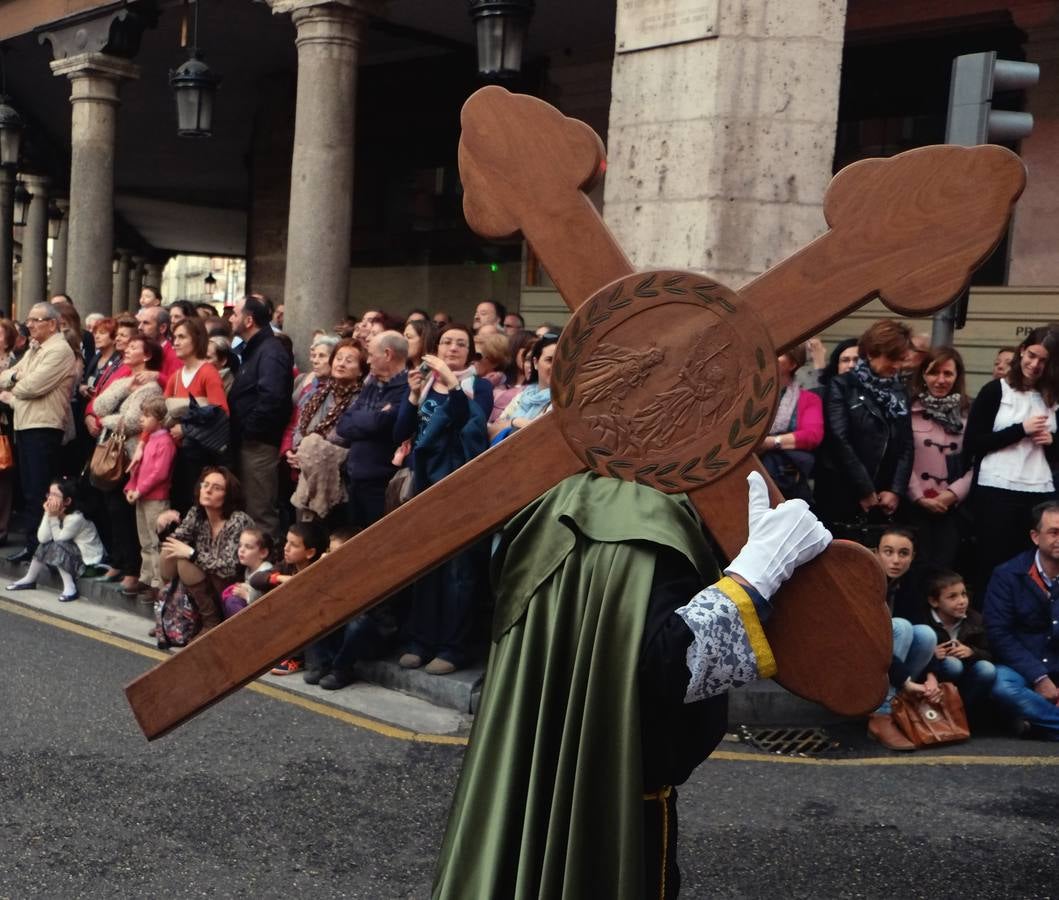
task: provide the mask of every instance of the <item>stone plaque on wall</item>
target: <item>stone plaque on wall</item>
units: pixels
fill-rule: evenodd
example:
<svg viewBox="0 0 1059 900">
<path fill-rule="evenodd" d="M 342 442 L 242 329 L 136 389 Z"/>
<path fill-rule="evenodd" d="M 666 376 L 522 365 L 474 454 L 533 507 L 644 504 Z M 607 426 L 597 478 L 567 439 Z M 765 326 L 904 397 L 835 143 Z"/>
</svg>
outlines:
<svg viewBox="0 0 1059 900">
<path fill-rule="evenodd" d="M 619 0 L 617 7 L 616 30 L 616 51 L 621 53 L 716 37 L 718 32 L 718 14 L 719 0 Z"/>
</svg>

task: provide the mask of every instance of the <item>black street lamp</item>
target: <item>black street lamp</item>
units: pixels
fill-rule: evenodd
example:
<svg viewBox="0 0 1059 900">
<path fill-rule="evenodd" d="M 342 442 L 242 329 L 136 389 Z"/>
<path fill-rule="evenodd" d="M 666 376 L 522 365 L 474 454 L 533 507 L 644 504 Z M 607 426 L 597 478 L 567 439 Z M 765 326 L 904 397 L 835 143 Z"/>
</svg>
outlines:
<svg viewBox="0 0 1059 900">
<path fill-rule="evenodd" d="M 211 70 L 205 62 L 198 48 L 198 13 L 202 0 L 195 1 L 193 40 L 188 60 L 175 71 L 170 71 L 170 85 L 174 92 L 177 107 L 178 135 L 184 137 L 209 137 L 212 133 L 212 115 L 215 94 L 221 79 L 219 75 Z M 184 34 L 186 39 L 186 19 Z"/>
<path fill-rule="evenodd" d="M 205 287 L 208 295 L 212 296 L 215 291 L 217 280 L 211 272 L 208 272 L 204 280 Z"/>
<path fill-rule="evenodd" d="M 47 214 L 48 222 L 48 237 L 54 240 L 58 238 L 60 233 L 63 216 L 62 211 L 55 202 L 49 203 Z"/>
<path fill-rule="evenodd" d="M 534 0 L 469 0 L 469 14 L 476 27 L 479 73 L 487 78 L 502 79 L 517 76 L 521 70 L 523 52 L 530 19 L 534 10 Z"/>
<path fill-rule="evenodd" d="M 32 196 L 22 181 L 17 181 L 15 187 L 13 197 L 13 225 L 17 227 L 25 226 L 27 220 L 28 212 Z"/>
</svg>

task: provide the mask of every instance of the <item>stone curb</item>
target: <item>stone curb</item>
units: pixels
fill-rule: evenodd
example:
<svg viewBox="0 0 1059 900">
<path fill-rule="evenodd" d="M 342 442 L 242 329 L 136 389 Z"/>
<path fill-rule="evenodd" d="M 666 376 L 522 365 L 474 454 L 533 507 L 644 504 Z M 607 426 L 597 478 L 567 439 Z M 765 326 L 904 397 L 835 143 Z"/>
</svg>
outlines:
<svg viewBox="0 0 1059 900">
<path fill-rule="evenodd" d="M 382 660 L 358 663 L 355 672 L 359 679 L 382 688 L 397 691 L 458 712 L 473 715 L 478 710 L 484 666 L 473 667 L 445 676 L 432 676 L 422 671 L 402 669 L 393 657 Z M 852 721 L 831 713 L 823 707 L 794 696 L 772 681 L 763 681 L 732 691 L 729 696 L 729 726 L 824 726 Z M 80 578 L 77 582 L 83 601 L 138 615 L 148 622 L 154 620 L 152 607 L 136 598 L 126 597 L 117 586 L 89 578 Z M 25 572 L 25 565 L 13 563 L 0 556 L 0 576 L 14 580 Z M 61 591 L 61 581 L 49 571 L 39 581 L 39 585 Z"/>
</svg>

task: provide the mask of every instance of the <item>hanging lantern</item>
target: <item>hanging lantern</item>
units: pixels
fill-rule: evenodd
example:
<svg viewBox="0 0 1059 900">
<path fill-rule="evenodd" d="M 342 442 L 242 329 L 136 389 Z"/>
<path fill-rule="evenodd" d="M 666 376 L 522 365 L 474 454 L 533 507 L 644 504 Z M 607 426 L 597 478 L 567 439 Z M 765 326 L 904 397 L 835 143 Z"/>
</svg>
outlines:
<svg viewBox="0 0 1059 900">
<path fill-rule="evenodd" d="M 63 217 L 62 211 L 55 202 L 49 203 L 47 214 L 48 220 L 48 237 L 53 240 L 58 238 L 61 228 Z"/>
<path fill-rule="evenodd" d="M 478 70 L 481 75 L 494 79 L 510 78 L 520 74 L 523 53 L 529 22 L 534 10 L 534 0 L 469 0 L 469 15 L 475 23 L 478 55 Z"/>
<path fill-rule="evenodd" d="M 192 49 L 190 59 L 176 70 L 170 72 L 170 84 L 176 98 L 178 129 L 178 135 L 184 137 L 209 137 L 212 133 L 212 118 L 214 97 L 221 78 L 207 66 L 196 49 Z"/>
<path fill-rule="evenodd" d="M 217 280 L 210 271 L 205 277 L 204 282 L 207 294 L 211 296 L 213 295 L 216 289 Z"/>
<path fill-rule="evenodd" d="M 14 167 L 18 165 L 20 154 L 21 141 L 24 125 L 22 118 L 16 109 L 10 105 L 10 99 L 0 94 L 0 165 Z"/>
<path fill-rule="evenodd" d="M 32 196 L 22 181 L 17 181 L 15 187 L 13 197 L 13 223 L 15 227 L 25 226 L 27 220 L 28 212 Z"/>
</svg>

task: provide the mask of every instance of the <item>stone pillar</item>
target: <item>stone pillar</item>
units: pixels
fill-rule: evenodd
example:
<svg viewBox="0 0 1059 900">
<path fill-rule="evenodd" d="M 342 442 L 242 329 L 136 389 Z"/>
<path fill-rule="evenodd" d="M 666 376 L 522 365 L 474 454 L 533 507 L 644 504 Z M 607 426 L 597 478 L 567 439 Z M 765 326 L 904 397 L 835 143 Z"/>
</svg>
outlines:
<svg viewBox="0 0 1059 900">
<path fill-rule="evenodd" d="M 762 3 L 749 0 L 682 2 L 663 0 L 650 4 L 651 17 L 635 11 L 636 4 L 620 4 L 611 93 L 604 217 L 637 267 L 689 268 L 702 271 L 736 289 L 826 230 L 821 199 L 832 175 L 846 6 L 845 0 L 809 0 L 797 3 Z M 690 33 L 664 25 L 668 8 L 699 12 Z"/>
<path fill-rule="evenodd" d="M 48 191 L 50 178 L 23 173 L 22 180 L 31 197 L 25 226 L 22 233 L 22 269 L 19 298 L 19 309 L 28 310 L 35 304 L 48 300 L 47 289 Z"/>
<path fill-rule="evenodd" d="M 164 265 L 160 263 L 151 262 L 147 262 L 144 267 L 143 286 L 148 286 L 161 290 L 162 277 Z M 163 302 L 168 302 L 168 298 L 164 298 Z"/>
<path fill-rule="evenodd" d="M 112 299 L 111 266 L 114 228 L 113 218 L 114 154 L 119 86 L 123 78 L 138 78 L 139 66 L 109 54 L 91 52 L 62 58 L 50 63 L 53 73 L 71 79 L 72 137 L 67 282 L 76 293 L 75 300 L 82 315 L 93 312 L 110 313 Z"/>
<path fill-rule="evenodd" d="M 290 12 L 297 31 L 298 75 L 286 267 L 283 302 L 286 306 L 285 329 L 291 336 L 298 356 L 305 355 L 313 329 L 327 326 L 345 315 L 348 302 L 353 192 L 355 89 L 359 46 L 365 29 L 367 16 L 380 10 L 382 3 L 363 0 L 321 3 L 310 0 L 272 0 L 273 12 Z"/>
<path fill-rule="evenodd" d="M 118 248 L 116 265 L 114 273 L 112 295 L 111 314 L 114 318 L 123 315 L 128 311 L 129 303 L 130 257 L 130 251 Z"/>
<path fill-rule="evenodd" d="M 131 258 L 131 264 L 128 271 L 127 286 L 127 310 L 134 314 L 138 311 L 140 306 L 139 302 L 143 284 L 145 257 L 134 254 Z"/>
<path fill-rule="evenodd" d="M 55 201 L 57 206 L 63 214 L 58 235 L 55 239 L 53 245 L 49 292 L 51 296 L 66 292 L 67 272 L 67 262 L 69 227 L 69 202 L 64 198 L 60 198 Z"/>
<path fill-rule="evenodd" d="M 1056 245 L 1055 224 L 1059 219 L 1059 158 L 1055 150 L 1059 140 L 1059 22 L 1027 31 L 1026 60 L 1040 65 L 1040 82 L 1027 92 L 1025 109 L 1034 115 L 1033 132 L 1020 143 L 1020 153 L 1028 169 L 1027 188 L 1016 205 L 1010 239 L 1008 284 L 1022 286 L 1059 286 L 1059 253 Z"/>
<path fill-rule="evenodd" d="M 0 314 L 7 316 L 14 316 L 13 269 L 14 254 L 13 225 L 13 193 L 15 181 L 14 171 L 0 165 Z"/>
</svg>

